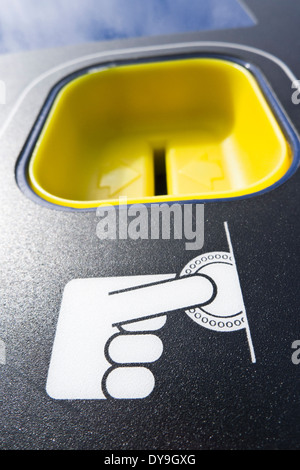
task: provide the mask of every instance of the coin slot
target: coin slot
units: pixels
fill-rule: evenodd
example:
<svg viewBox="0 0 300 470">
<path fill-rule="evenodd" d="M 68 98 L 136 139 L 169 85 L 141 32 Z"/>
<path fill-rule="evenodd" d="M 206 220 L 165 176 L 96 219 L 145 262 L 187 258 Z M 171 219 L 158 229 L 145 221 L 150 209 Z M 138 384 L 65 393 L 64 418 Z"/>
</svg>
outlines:
<svg viewBox="0 0 300 470">
<path fill-rule="evenodd" d="M 167 195 L 167 186 L 166 163 L 166 149 L 163 147 L 153 148 L 154 171 L 154 191 L 156 196 Z"/>
<path fill-rule="evenodd" d="M 96 207 L 103 203 L 117 204 L 124 195 L 130 203 L 144 203 L 192 200 L 227 199 L 258 194 L 283 182 L 296 170 L 299 158 L 299 143 L 267 83 L 255 68 L 255 73 L 232 60 L 203 57 L 123 65 L 95 70 L 64 82 L 48 103 L 49 115 L 44 112 L 38 120 L 33 132 L 39 132 L 34 140 L 31 135 L 24 151 L 27 160 L 23 166 L 32 193 L 51 204 L 80 209 Z M 26 186 L 20 181 L 20 165 L 16 170 L 20 187 Z"/>
</svg>

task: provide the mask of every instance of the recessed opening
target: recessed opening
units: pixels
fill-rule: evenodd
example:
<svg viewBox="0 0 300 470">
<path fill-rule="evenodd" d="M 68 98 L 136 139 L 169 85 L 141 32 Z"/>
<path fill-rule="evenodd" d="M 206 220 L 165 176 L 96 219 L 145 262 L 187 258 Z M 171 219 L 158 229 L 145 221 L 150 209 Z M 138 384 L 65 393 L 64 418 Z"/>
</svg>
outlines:
<svg viewBox="0 0 300 470">
<path fill-rule="evenodd" d="M 95 207 L 102 203 L 118 203 L 120 197 L 127 196 L 129 203 L 182 200 L 201 200 L 236 197 L 256 193 L 273 185 L 287 173 L 293 160 L 292 151 L 273 112 L 252 73 L 244 67 L 229 60 L 210 58 L 193 58 L 120 66 L 94 71 L 72 80 L 59 91 L 32 152 L 28 168 L 28 180 L 33 191 L 48 202 L 68 207 L 83 208 Z"/>
<path fill-rule="evenodd" d="M 163 146 L 159 148 L 153 148 L 154 170 L 154 179 L 155 195 L 158 196 L 163 195 L 167 195 L 167 188 L 166 165 L 166 150 Z"/>
</svg>

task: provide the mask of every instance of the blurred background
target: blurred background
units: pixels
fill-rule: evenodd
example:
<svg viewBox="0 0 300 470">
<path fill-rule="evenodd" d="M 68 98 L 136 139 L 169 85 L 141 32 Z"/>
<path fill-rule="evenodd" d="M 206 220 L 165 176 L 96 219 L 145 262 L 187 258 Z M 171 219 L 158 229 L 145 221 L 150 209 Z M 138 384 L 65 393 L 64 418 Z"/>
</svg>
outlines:
<svg viewBox="0 0 300 470">
<path fill-rule="evenodd" d="M 245 8 L 242 3 L 237 0 L 0 0 L 0 54 L 36 49 L 57 47 L 104 40 L 150 36 L 209 30 L 252 26 L 254 22 L 253 18 Z"/>
</svg>

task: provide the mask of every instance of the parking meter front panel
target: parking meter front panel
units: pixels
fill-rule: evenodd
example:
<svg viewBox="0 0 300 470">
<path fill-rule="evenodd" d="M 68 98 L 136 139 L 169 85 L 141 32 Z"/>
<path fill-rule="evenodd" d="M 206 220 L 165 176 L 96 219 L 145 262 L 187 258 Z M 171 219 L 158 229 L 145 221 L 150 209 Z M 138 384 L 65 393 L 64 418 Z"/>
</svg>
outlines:
<svg viewBox="0 0 300 470">
<path fill-rule="evenodd" d="M 300 74 L 296 46 L 299 6 L 292 2 L 248 0 L 247 5 L 257 20 L 248 26 L 198 32 L 185 31 L 56 48 L 3 55 L 0 59 L 6 90 L 0 152 L 1 241 L 0 334 L 0 384 L 3 428 L 0 438 L 1 449 L 195 450 L 210 449 L 271 449 L 299 447 L 299 410 L 298 377 L 300 337 L 298 316 L 299 236 L 299 136 L 300 126 L 298 80 Z M 284 32 L 278 42 L 278 31 Z"/>
</svg>

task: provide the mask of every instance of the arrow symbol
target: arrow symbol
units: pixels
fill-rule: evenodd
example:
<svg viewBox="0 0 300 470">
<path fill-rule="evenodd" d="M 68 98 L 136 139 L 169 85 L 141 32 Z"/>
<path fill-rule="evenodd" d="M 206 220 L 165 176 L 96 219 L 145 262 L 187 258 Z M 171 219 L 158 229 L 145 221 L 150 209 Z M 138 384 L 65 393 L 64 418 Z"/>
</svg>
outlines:
<svg viewBox="0 0 300 470">
<path fill-rule="evenodd" d="M 197 156 L 181 169 L 179 170 L 180 174 L 181 174 L 199 184 L 200 185 L 205 187 L 210 190 L 213 190 L 213 184 L 214 180 L 219 179 L 223 179 L 224 175 L 221 167 L 219 163 L 210 161 L 208 159 L 208 154 L 202 154 L 201 156 Z"/>
<path fill-rule="evenodd" d="M 106 166 L 105 170 L 101 172 L 98 185 L 99 189 L 106 191 L 107 197 L 111 197 L 123 189 L 131 184 L 137 179 L 141 176 L 137 171 L 126 165 L 121 162 L 115 162 L 111 164 Z"/>
</svg>

